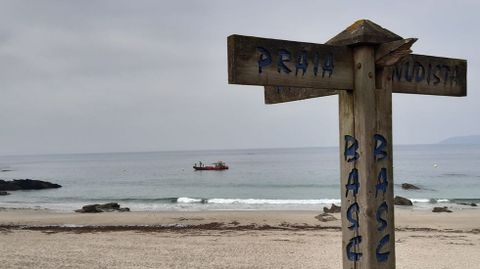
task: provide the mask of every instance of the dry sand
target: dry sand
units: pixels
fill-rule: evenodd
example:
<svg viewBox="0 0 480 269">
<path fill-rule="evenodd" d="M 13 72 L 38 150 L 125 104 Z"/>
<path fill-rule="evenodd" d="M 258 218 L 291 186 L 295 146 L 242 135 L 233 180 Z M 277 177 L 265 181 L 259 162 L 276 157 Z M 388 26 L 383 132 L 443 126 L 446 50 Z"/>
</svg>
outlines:
<svg viewBox="0 0 480 269">
<path fill-rule="evenodd" d="M 13 210 L 1 210 L 0 215 L 0 268 L 263 268 L 341 268 L 341 237 L 339 221 L 321 222 L 314 218 L 319 212 L 307 211 L 246 211 L 236 212 L 228 211 L 188 212 L 141 212 L 92 214 L 58 213 L 47 211 Z M 433 268 L 438 269 L 452 268 L 471 269 L 480 268 L 480 210 L 476 209 L 458 211 L 451 213 L 434 213 L 418 210 L 396 209 L 396 238 L 397 268 L 404 269 L 420 268 L 425 269 Z M 334 214 L 338 219 L 340 214 Z"/>
</svg>

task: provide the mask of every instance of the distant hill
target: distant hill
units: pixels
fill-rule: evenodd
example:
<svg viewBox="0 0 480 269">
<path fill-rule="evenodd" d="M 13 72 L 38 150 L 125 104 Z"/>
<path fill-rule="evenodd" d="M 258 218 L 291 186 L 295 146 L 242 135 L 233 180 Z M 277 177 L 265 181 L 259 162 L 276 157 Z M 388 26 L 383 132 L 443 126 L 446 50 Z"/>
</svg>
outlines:
<svg viewBox="0 0 480 269">
<path fill-rule="evenodd" d="M 480 144 L 480 135 L 471 135 L 469 136 L 459 136 L 451 137 L 439 142 L 441 144 Z"/>
</svg>

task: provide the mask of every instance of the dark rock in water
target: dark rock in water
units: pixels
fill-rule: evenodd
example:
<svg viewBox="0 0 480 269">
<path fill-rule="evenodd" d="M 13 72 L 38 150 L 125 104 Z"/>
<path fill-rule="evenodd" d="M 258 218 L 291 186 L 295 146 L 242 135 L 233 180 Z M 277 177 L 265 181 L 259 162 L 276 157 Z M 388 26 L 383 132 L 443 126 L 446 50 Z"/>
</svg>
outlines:
<svg viewBox="0 0 480 269">
<path fill-rule="evenodd" d="M 338 219 L 334 217 L 334 216 L 327 213 L 324 213 L 320 214 L 314 217 L 317 219 L 322 222 L 334 221 Z"/>
<path fill-rule="evenodd" d="M 39 180 L 23 179 L 17 179 L 10 181 L 0 180 L 0 190 L 3 191 L 27 190 L 38 190 L 43 189 L 58 188 L 62 187 L 61 185 L 44 181 Z"/>
<path fill-rule="evenodd" d="M 402 189 L 409 190 L 417 190 L 421 189 L 419 187 L 409 183 L 404 183 L 401 185 Z"/>
<path fill-rule="evenodd" d="M 340 213 L 341 211 L 341 207 L 339 206 L 334 205 L 336 204 L 332 204 L 330 209 L 326 207 L 323 208 L 324 213 Z"/>
<path fill-rule="evenodd" d="M 130 209 L 125 207 L 126 208 L 121 208 L 119 204 L 117 203 L 108 203 L 104 204 L 96 204 L 86 205 L 82 207 L 82 209 L 75 210 L 75 212 L 80 213 L 91 213 L 110 212 L 117 211 L 122 212 L 126 212 L 130 211 Z"/>
<path fill-rule="evenodd" d="M 0 191 L 0 196 L 4 196 L 9 195 L 11 194 L 5 191 Z"/>
<path fill-rule="evenodd" d="M 462 205 L 475 207 L 479 206 L 475 203 L 466 203 L 460 202 L 462 203 L 458 203 L 456 204 Z"/>
<path fill-rule="evenodd" d="M 394 199 L 394 204 L 396 205 L 409 206 L 413 206 L 413 205 L 412 201 L 406 198 L 399 196 L 395 196 Z"/>
<path fill-rule="evenodd" d="M 450 213 L 453 212 L 446 207 L 434 207 L 432 211 L 433 212 L 437 213 L 444 212 Z"/>
</svg>

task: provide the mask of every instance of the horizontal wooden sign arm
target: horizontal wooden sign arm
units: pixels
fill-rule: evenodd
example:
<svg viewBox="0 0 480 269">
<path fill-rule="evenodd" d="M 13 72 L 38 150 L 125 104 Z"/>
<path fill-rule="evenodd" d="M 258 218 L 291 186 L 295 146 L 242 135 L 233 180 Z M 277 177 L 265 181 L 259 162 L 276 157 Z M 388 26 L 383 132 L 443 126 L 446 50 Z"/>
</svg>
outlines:
<svg viewBox="0 0 480 269">
<path fill-rule="evenodd" d="M 251 85 L 297 87 L 329 89 L 353 89 L 353 74 L 352 49 L 346 46 L 337 46 L 272 39 L 235 35 L 230 35 L 228 39 L 228 67 L 229 83 Z"/>
<path fill-rule="evenodd" d="M 265 104 L 275 104 L 302 100 L 321 97 L 334 95 L 339 94 L 337 90 L 316 89 L 310 88 L 295 88 L 276 86 L 265 86 L 264 92 L 265 94 L 264 96 Z"/>
<path fill-rule="evenodd" d="M 388 76 L 392 81 L 392 91 L 395 93 L 414 94 L 433 95 L 459 97 L 466 96 L 467 92 L 466 86 L 467 60 L 429 56 L 423 55 L 411 54 L 401 58 L 396 64 L 391 67 Z M 288 88 L 288 91 L 281 91 L 265 90 L 265 104 L 273 104 L 294 101 L 331 95 L 337 93 L 338 91 L 323 89 L 310 90 L 303 88 L 275 86 L 275 87 Z M 376 65 L 377 70 L 384 67 Z"/>
</svg>

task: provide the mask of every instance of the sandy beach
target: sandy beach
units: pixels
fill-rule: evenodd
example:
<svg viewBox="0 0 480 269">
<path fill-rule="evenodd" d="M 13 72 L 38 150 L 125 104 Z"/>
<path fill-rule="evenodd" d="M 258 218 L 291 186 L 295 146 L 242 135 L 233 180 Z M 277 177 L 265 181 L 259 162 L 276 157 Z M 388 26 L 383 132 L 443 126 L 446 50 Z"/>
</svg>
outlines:
<svg viewBox="0 0 480 269">
<path fill-rule="evenodd" d="M 326 268 L 341 268 L 341 242 L 340 221 L 321 222 L 315 218 L 319 211 L 262 211 L 138 212 L 90 214 L 60 213 L 43 210 L 2 209 L 0 213 L 0 262 L 2 268 Z M 433 213 L 428 211 L 397 208 L 396 213 L 396 236 L 397 268 L 477 268 L 480 258 L 477 254 L 480 249 L 480 209 L 466 209 L 448 213 Z M 339 214 L 334 214 L 336 218 L 340 218 Z"/>
</svg>

